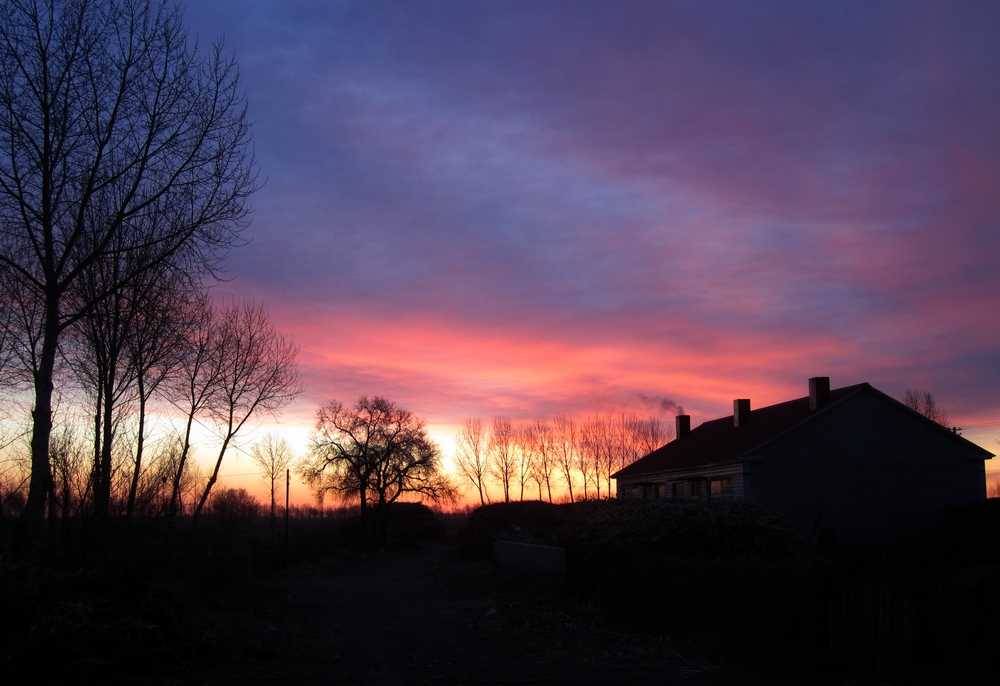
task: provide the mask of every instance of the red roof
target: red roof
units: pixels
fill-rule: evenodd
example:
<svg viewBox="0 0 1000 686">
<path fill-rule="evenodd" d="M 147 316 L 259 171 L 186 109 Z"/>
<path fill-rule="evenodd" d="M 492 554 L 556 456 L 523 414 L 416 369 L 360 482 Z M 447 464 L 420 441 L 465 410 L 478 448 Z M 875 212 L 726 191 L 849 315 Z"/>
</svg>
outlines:
<svg viewBox="0 0 1000 686">
<path fill-rule="evenodd" d="M 615 478 L 667 471 L 697 468 L 718 464 L 732 463 L 749 456 L 757 448 L 812 417 L 822 413 L 831 406 L 856 393 L 874 389 L 867 383 L 830 390 L 829 402 L 817 411 L 809 411 L 810 401 L 808 396 L 787 402 L 751 410 L 750 419 L 735 428 L 733 415 L 705 422 L 680 439 L 672 441 L 612 475 Z"/>
</svg>

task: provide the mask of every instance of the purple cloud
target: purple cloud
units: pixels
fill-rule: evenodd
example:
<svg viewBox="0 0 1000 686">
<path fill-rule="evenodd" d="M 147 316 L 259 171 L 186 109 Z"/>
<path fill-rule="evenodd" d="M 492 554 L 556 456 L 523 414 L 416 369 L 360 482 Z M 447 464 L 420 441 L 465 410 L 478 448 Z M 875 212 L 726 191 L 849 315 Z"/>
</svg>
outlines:
<svg viewBox="0 0 1000 686">
<path fill-rule="evenodd" d="M 233 254 L 229 292 L 258 294 L 315 350 L 344 333 L 337 321 L 378 325 L 390 336 L 394 321 L 427 322 L 426 340 L 457 348 L 434 366 L 366 358 L 361 365 L 311 353 L 320 394 L 377 385 L 424 402 L 442 424 L 497 406 L 545 416 L 581 409 L 574 399 L 626 404 L 639 393 L 670 398 L 697 413 L 720 411 L 749 384 L 777 402 L 798 393 L 804 377 L 830 372 L 835 384 L 869 380 L 892 393 L 914 386 L 934 391 L 953 417 L 988 418 L 1000 412 L 998 331 L 1000 179 L 1000 54 L 995 49 L 1000 10 L 989 4 L 891 3 L 429 2 L 257 2 L 192 3 L 186 18 L 203 43 L 222 32 L 238 55 L 256 126 L 253 132 L 267 185 L 256 197 L 252 245 Z M 560 389 L 539 381 L 540 368 L 519 366 L 498 353 L 483 358 L 512 376 L 505 385 L 465 382 L 476 366 L 448 367 L 461 350 L 502 339 L 511 356 L 557 343 L 580 366 L 593 350 L 618 351 L 605 367 L 565 371 Z M 408 356 L 406 346 L 392 345 L 392 356 Z M 328 320 L 328 330 L 302 324 Z"/>
</svg>

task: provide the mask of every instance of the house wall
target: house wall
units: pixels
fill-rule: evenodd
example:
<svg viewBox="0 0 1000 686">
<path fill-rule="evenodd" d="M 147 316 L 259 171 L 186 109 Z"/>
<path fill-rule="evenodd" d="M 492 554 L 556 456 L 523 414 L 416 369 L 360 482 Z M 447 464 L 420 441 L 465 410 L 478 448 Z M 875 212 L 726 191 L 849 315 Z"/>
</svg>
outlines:
<svg viewBox="0 0 1000 686">
<path fill-rule="evenodd" d="M 687 499 L 696 497 L 700 499 L 711 498 L 709 484 L 712 479 L 731 479 L 733 483 L 733 493 L 714 497 L 714 499 L 722 499 L 746 497 L 748 484 L 744 482 L 744 465 L 734 464 L 715 466 L 687 472 L 674 472 L 655 474 L 647 474 L 629 479 L 619 479 L 617 485 L 617 496 L 621 498 L 628 497 L 650 499 L 660 499 L 664 497 L 661 490 L 654 489 L 658 485 L 666 486 L 667 499 L 672 497 L 673 485 L 678 485 L 676 498 Z M 697 492 L 692 492 L 692 479 L 705 479 L 698 487 Z"/>
<path fill-rule="evenodd" d="M 798 427 L 759 451 L 762 460 L 749 463 L 753 476 L 750 496 L 778 511 L 793 523 L 813 533 L 831 532 L 841 539 L 895 540 L 922 535 L 946 506 L 977 502 L 985 499 L 985 466 L 982 458 L 969 459 L 975 455 L 960 441 L 897 406 L 872 394 L 861 394 Z"/>
</svg>

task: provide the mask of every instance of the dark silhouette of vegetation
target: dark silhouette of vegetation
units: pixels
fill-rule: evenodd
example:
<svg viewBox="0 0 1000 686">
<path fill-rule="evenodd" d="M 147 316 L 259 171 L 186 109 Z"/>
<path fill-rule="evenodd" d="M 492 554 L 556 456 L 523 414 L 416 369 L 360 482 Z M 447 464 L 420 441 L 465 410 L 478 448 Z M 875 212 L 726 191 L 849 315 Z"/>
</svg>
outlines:
<svg viewBox="0 0 1000 686">
<path fill-rule="evenodd" d="M 946 412 L 938 405 L 933 395 L 929 392 L 922 392 L 909 388 L 905 390 L 902 400 L 903 404 L 931 420 L 944 426 L 948 426 L 950 422 Z"/>
<path fill-rule="evenodd" d="M 337 401 L 331 401 L 317 410 L 316 428 L 311 439 L 309 456 L 301 463 L 298 472 L 315 493 L 333 492 L 345 499 L 357 499 L 367 540 L 380 543 L 384 538 L 389 507 L 402 496 L 425 498 L 435 501 L 451 499 L 455 491 L 443 472 L 439 449 L 427 436 L 424 422 L 409 411 L 384 398 L 362 396 L 353 406 L 347 407 Z"/>
<path fill-rule="evenodd" d="M 212 515 L 223 519 L 234 520 L 244 520 L 256 518 L 261 513 L 261 503 L 244 488 L 219 488 L 212 494 L 209 508 Z"/>
<path fill-rule="evenodd" d="M 482 506 L 487 503 L 487 482 L 491 469 L 488 435 L 482 420 L 475 418 L 468 418 L 456 438 L 456 444 L 455 463 L 460 475 L 468 480 L 477 493 Z"/>
<path fill-rule="evenodd" d="M 263 471 L 263 480 L 269 485 L 270 507 L 270 519 L 273 527 L 276 522 L 276 484 L 281 478 L 285 477 L 295 458 L 291 448 L 286 440 L 270 432 L 253 445 L 248 452 L 250 459 Z"/>
<path fill-rule="evenodd" d="M 53 483 L 49 446 L 52 430 L 56 364 L 63 335 L 74 324 L 151 273 L 174 268 L 193 278 L 213 274 L 229 248 L 237 243 L 248 212 L 247 199 L 257 188 L 249 125 L 234 60 L 225 57 L 220 44 L 201 57 L 187 38 L 180 9 L 169 2 L 56 0 L 52 2 L 6 2 L 0 5 L 0 230 L 0 292 L 17 357 L 33 391 L 30 485 L 22 516 L 25 543 L 39 535 Z M 110 488 L 106 460 L 100 457 L 93 505 L 103 512 Z"/>
<path fill-rule="evenodd" d="M 211 346 L 215 357 L 214 366 L 219 372 L 212 377 L 216 387 L 207 407 L 222 439 L 215 465 L 192 515 L 193 529 L 216 481 L 225 455 L 233 440 L 251 419 L 262 413 L 273 415 L 302 392 L 303 388 L 296 369 L 297 349 L 291 341 L 271 326 L 267 313 L 261 305 L 250 302 L 234 302 L 220 311 L 212 330 L 213 339 Z"/>
<path fill-rule="evenodd" d="M 519 426 L 504 416 L 495 417 L 488 425 L 479 418 L 468 418 L 455 438 L 456 448 L 455 461 L 458 473 L 465 487 L 474 490 L 482 506 L 490 502 L 490 486 L 498 488 L 505 503 L 532 497 L 532 483 L 536 497 L 552 502 L 563 487 L 571 502 L 578 497 L 613 497 L 611 474 L 662 446 L 672 438 L 672 430 L 656 417 L 640 418 L 630 413 L 616 416 L 593 416 L 580 425 L 565 416 L 551 421 L 541 418 Z"/>
</svg>

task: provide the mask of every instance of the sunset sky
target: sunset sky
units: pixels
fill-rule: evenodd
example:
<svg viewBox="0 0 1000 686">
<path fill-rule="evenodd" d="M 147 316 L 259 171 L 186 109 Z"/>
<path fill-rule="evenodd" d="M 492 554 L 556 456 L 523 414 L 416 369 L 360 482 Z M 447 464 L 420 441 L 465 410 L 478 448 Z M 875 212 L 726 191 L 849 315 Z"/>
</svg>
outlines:
<svg viewBox="0 0 1000 686">
<path fill-rule="evenodd" d="M 467 416 L 524 418 L 630 411 L 669 420 L 683 407 L 694 424 L 732 412 L 732 399 L 749 396 L 756 407 L 804 396 L 809 376 L 830 376 L 835 387 L 866 381 L 897 398 L 909 387 L 932 392 L 964 435 L 996 453 L 1000 421 L 1000 4 L 992 2 L 516 2 L 311 2 L 287 0 L 188 0 L 185 22 L 203 44 L 221 35 L 240 61 L 264 188 L 255 196 L 250 245 L 234 251 L 218 295 L 257 298 L 298 344 L 307 393 L 280 418 L 291 435 L 305 436 L 318 404 L 333 397 L 350 404 L 361 394 L 386 396 L 421 415 L 444 445 Z"/>
</svg>

